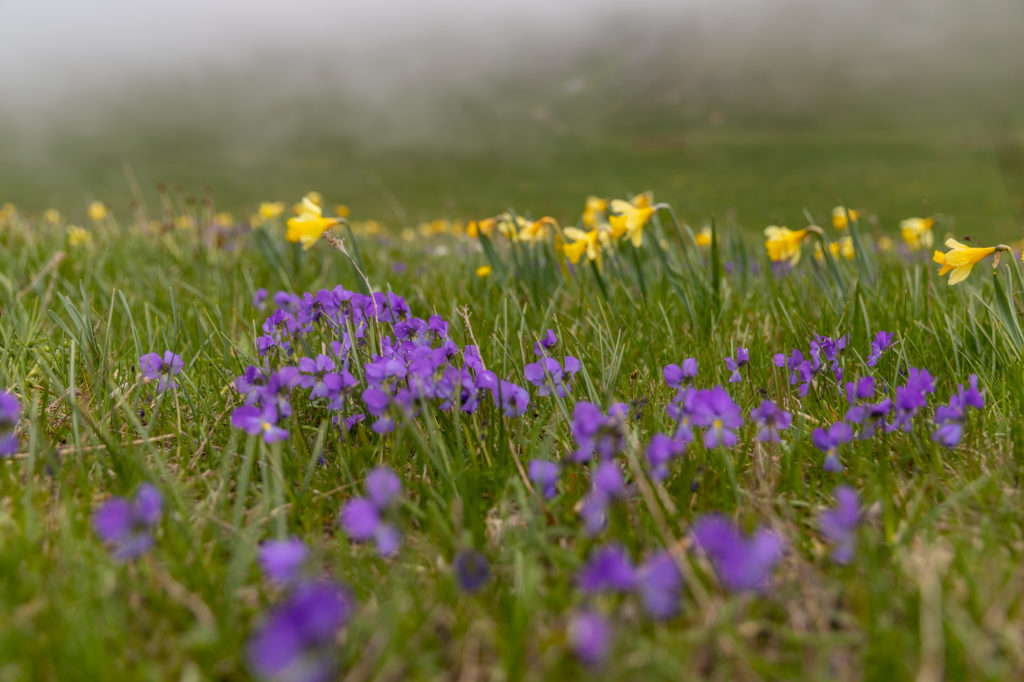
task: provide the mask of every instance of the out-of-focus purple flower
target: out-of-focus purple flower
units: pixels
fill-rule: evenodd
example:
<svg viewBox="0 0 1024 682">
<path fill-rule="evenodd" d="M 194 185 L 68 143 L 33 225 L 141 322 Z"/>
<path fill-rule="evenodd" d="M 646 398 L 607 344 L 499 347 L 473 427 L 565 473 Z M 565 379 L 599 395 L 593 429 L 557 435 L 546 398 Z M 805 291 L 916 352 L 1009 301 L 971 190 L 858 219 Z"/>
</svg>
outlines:
<svg viewBox="0 0 1024 682">
<path fill-rule="evenodd" d="M 233 427 L 244 431 L 250 435 L 261 435 L 267 443 L 285 440 L 289 435 L 288 431 L 276 425 L 279 419 L 277 410 L 274 405 L 268 404 L 261 407 L 250 405 L 245 405 L 237 408 L 232 412 L 231 421 Z"/>
<path fill-rule="evenodd" d="M 822 534 L 833 547 L 832 557 L 835 562 L 842 565 L 848 564 L 852 560 L 856 543 L 856 531 L 860 522 L 859 503 L 859 497 L 856 491 L 847 486 L 841 486 L 836 489 L 836 507 L 825 510 L 819 515 L 819 527 Z"/>
<path fill-rule="evenodd" d="M 713 514 L 699 518 L 693 525 L 693 533 L 697 544 L 708 556 L 723 586 L 732 591 L 763 590 L 767 588 L 772 571 L 784 553 L 784 543 L 781 537 L 771 530 L 763 528 L 758 530 L 749 539 L 729 520 L 717 514 Z"/>
<path fill-rule="evenodd" d="M 258 552 L 258 563 L 265 576 L 273 582 L 282 585 L 290 585 L 296 583 L 300 576 L 302 567 L 309 553 L 305 543 L 295 537 L 284 540 L 272 540 L 262 543 Z"/>
<path fill-rule="evenodd" d="M 637 573 L 628 554 L 625 549 L 617 545 L 607 545 L 594 551 L 577 576 L 577 581 L 580 587 L 585 593 L 592 594 L 604 592 L 618 592 L 625 593 L 633 590 L 637 582 Z"/>
<path fill-rule="evenodd" d="M 264 310 L 267 298 L 268 298 L 268 291 L 264 288 L 258 288 L 254 293 L 252 299 L 252 306 L 258 310 Z"/>
<path fill-rule="evenodd" d="M 501 407 L 506 417 L 518 417 L 525 413 L 530 401 L 529 394 L 524 388 L 510 381 L 502 380 L 498 382 L 497 390 L 492 389 L 492 394 L 495 404 Z"/>
<path fill-rule="evenodd" d="M 618 464 L 612 459 L 600 461 L 594 470 L 592 479 L 593 489 L 597 492 L 610 498 L 620 496 L 624 489 L 624 482 L 621 470 Z"/>
<path fill-rule="evenodd" d="M 696 377 L 698 369 L 696 358 L 686 358 L 681 365 L 672 364 L 666 365 L 663 369 L 663 377 L 667 385 L 673 388 L 678 388 L 684 384 L 689 384 Z"/>
<path fill-rule="evenodd" d="M 844 422 L 837 422 L 827 429 L 819 428 L 815 429 L 812 434 L 812 441 L 815 447 L 825 453 L 824 470 L 835 473 L 842 471 L 843 467 L 838 458 L 838 447 L 852 439 L 852 432 L 848 424 Z"/>
<path fill-rule="evenodd" d="M 295 682 L 326 682 L 334 677 L 336 665 L 332 646 L 338 633 L 350 618 L 353 607 L 348 591 L 336 583 L 324 580 L 300 584 L 286 600 L 272 611 L 250 639 L 247 648 L 248 661 L 259 678 Z"/>
<path fill-rule="evenodd" d="M 607 512 L 609 504 L 609 498 L 598 491 L 593 490 L 579 501 L 578 512 L 584 524 L 584 530 L 587 535 L 594 536 L 601 532 L 607 524 Z"/>
<path fill-rule="evenodd" d="M 638 569 L 637 589 L 645 610 L 653 617 L 663 619 L 672 617 L 678 611 L 682 579 L 679 569 L 672 557 L 666 550 L 652 556 Z"/>
<path fill-rule="evenodd" d="M 790 413 L 777 406 L 770 400 L 764 400 L 758 407 L 751 411 L 750 417 L 758 427 L 757 440 L 761 442 L 779 442 L 780 438 L 779 433 L 791 427 L 792 417 Z"/>
<path fill-rule="evenodd" d="M 403 262 L 398 260 L 392 262 L 392 271 L 396 274 L 404 274 L 408 269 L 407 265 Z"/>
<path fill-rule="evenodd" d="M 178 383 L 172 378 L 181 372 L 184 366 L 182 358 L 168 349 L 162 356 L 157 353 L 148 353 L 140 356 L 139 365 L 145 382 L 157 380 L 158 384 L 157 389 L 158 393 L 168 389 L 174 389 L 178 387 Z"/>
<path fill-rule="evenodd" d="M 14 432 L 21 415 L 21 405 L 17 398 L 14 394 L 4 391 L 0 391 L 0 457 L 5 457 L 13 454 L 17 451 L 18 439 Z"/>
<path fill-rule="evenodd" d="M 985 404 L 984 395 L 978 388 L 978 379 L 976 375 L 972 374 L 967 388 L 960 384 L 956 393 L 952 395 L 948 404 L 939 406 L 935 411 L 934 421 L 938 427 L 932 436 L 933 440 L 949 448 L 955 447 L 961 442 L 963 435 L 963 429 L 967 419 L 967 408 L 982 409 Z"/>
<path fill-rule="evenodd" d="M 475 592 L 481 589 L 490 580 L 491 574 L 489 562 L 483 554 L 474 550 L 465 550 L 457 553 L 453 561 L 453 567 L 457 583 L 461 589 L 467 592 Z"/>
<path fill-rule="evenodd" d="M 742 424 L 742 418 L 739 406 L 733 402 L 727 390 L 719 385 L 711 389 L 698 391 L 694 399 L 693 420 L 695 424 L 706 428 L 704 435 L 704 443 L 706 447 L 711 448 L 722 446 L 731 447 L 736 444 L 737 438 L 733 430 L 739 428 Z"/>
<path fill-rule="evenodd" d="M 350 539 L 357 542 L 373 540 L 376 544 L 378 553 L 383 556 L 391 556 L 398 550 L 401 539 L 398 529 L 392 524 L 385 521 L 382 516 L 401 493 L 401 481 L 390 469 L 379 467 L 371 471 L 364 482 L 364 488 L 368 496 L 351 498 L 342 509 L 339 519 L 340 524 Z"/>
<path fill-rule="evenodd" d="M 534 459 L 529 462 L 528 469 L 528 476 L 531 482 L 538 488 L 545 499 L 550 499 L 556 495 L 556 487 L 559 476 L 559 465 L 555 462 L 544 460 Z"/>
<path fill-rule="evenodd" d="M 742 376 L 739 369 L 749 364 L 749 354 L 747 349 L 739 346 L 736 351 L 736 357 L 726 357 L 724 360 L 731 373 L 728 383 L 736 383 L 742 381 Z"/>
<path fill-rule="evenodd" d="M 886 398 L 876 404 L 867 401 L 875 395 L 875 383 L 873 377 L 867 376 L 855 382 L 846 382 L 845 390 L 850 407 L 843 418 L 851 424 L 859 426 L 858 438 L 865 440 L 874 436 L 876 430 L 884 425 L 892 410 L 892 399 Z"/>
<path fill-rule="evenodd" d="M 871 351 L 866 361 L 866 365 L 869 367 L 875 367 L 883 352 L 892 345 L 893 339 L 893 334 L 885 331 L 878 331 L 871 344 Z"/>
<path fill-rule="evenodd" d="M 590 666 L 595 666 L 601 663 L 608 655 L 611 641 L 611 627 L 608 621 L 601 615 L 594 611 L 588 610 L 582 610 L 573 615 L 570 621 L 567 634 L 569 645 L 576 657 L 583 663 Z"/>
<path fill-rule="evenodd" d="M 686 448 L 686 443 L 663 434 L 659 433 L 653 435 L 646 449 L 646 456 L 649 464 L 652 478 L 661 481 L 668 477 L 668 463 L 673 459 L 682 455 Z"/>
<path fill-rule="evenodd" d="M 618 413 L 606 416 L 599 407 L 590 402 L 580 401 L 574 407 L 571 426 L 571 430 L 578 446 L 571 458 L 578 463 L 588 461 L 596 452 L 601 459 L 610 459 L 622 450 L 624 435 L 622 429 L 624 416 Z"/>
<path fill-rule="evenodd" d="M 538 356 L 544 356 L 548 350 L 557 344 L 558 340 L 553 329 L 549 328 L 541 339 L 534 344 L 534 353 Z"/>
<path fill-rule="evenodd" d="M 151 529 L 159 522 L 162 512 L 162 497 L 157 489 L 149 483 L 140 486 L 134 499 L 130 501 L 121 497 L 113 497 L 103 504 L 93 515 L 93 527 L 98 536 L 111 547 L 113 558 L 120 560 L 125 560 L 137 557 L 146 551 L 153 543 Z"/>
</svg>

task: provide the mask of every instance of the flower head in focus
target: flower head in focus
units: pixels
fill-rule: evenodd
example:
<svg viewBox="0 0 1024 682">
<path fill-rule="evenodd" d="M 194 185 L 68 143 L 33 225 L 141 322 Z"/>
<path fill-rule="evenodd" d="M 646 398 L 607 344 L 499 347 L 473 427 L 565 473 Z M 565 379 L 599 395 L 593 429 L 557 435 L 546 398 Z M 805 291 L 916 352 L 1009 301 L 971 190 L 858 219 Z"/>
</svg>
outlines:
<svg viewBox="0 0 1024 682">
<path fill-rule="evenodd" d="M 951 272 L 948 281 L 948 285 L 955 285 L 968 277 L 974 265 L 996 252 L 996 247 L 970 247 L 950 238 L 944 243 L 950 250 L 945 253 L 935 250 L 933 256 L 933 261 L 940 264 L 939 277 Z"/>
<path fill-rule="evenodd" d="M 168 350 L 162 356 L 156 352 L 146 354 L 140 357 L 139 363 L 144 382 L 158 381 L 158 393 L 171 389 L 178 388 L 178 383 L 172 378 L 182 371 L 184 364 L 180 356 Z"/>
</svg>

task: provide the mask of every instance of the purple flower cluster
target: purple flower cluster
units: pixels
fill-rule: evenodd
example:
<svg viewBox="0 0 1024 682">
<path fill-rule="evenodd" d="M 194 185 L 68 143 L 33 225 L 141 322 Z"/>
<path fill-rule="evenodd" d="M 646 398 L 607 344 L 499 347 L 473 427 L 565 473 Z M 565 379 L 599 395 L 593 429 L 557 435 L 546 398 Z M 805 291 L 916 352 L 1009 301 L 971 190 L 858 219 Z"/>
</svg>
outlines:
<svg viewBox="0 0 1024 682">
<path fill-rule="evenodd" d="M 893 403 L 894 411 L 892 420 L 886 429 L 890 431 L 896 430 L 911 431 L 912 421 L 920 409 L 927 406 L 927 396 L 934 392 L 935 388 L 933 379 L 927 371 L 911 367 L 908 373 L 907 379 L 904 385 L 896 388 Z"/>
<path fill-rule="evenodd" d="M 364 482 L 365 496 L 353 498 L 346 503 L 341 512 L 339 522 L 350 539 L 357 542 L 374 541 L 381 556 L 391 556 L 397 551 L 401 541 L 400 533 L 395 525 L 386 521 L 382 517 L 390 509 L 401 494 L 402 488 L 401 481 L 393 471 L 384 467 L 378 467 L 369 472 Z"/>
<path fill-rule="evenodd" d="M 750 418 L 758 428 L 757 440 L 763 443 L 780 441 L 780 432 L 789 428 L 792 423 L 792 417 L 790 413 L 779 407 L 770 400 L 764 400 L 758 407 L 751 411 Z"/>
<path fill-rule="evenodd" d="M 522 416 L 529 403 L 529 392 L 486 369 L 476 346 L 468 345 L 461 349 L 448 335 L 448 323 L 436 314 L 425 320 L 412 316 L 404 299 L 392 293 L 357 294 L 340 286 L 298 296 L 279 291 L 272 297 L 276 307 L 264 320 L 256 348 L 264 359 L 261 367 L 249 366 L 235 381 L 235 387 L 246 402 L 232 414 L 233 426 L 271 442 L 289 437 L 281 422 L 292 414 L 296 390 L 303 390 L 308 401 L 331 412 L 333 421 L 346 432 L 368 417 L 373 417 L 372 430 L 382 434 L 392 431 L 401 420 L 414 418 L 425 405 L 432 404 L 442 411 L 458 409 L 469 414 L 476 411 L 488 395 L 506 417 Z M 578 361 L 568 359 L 550 374 L 559 378 L 548 389 L 568 390 L 568 381 L 578 368 Z M 292 360 L 294 349 L 325 346 L 330 352 Z M 372 329 L 380 330 L 378 353 L 370 349 L 368 333 Z M 314 333 L 327 338 L 311 338 Z"/>
<path fill-rule="evenodd" d="M 153 545 L 152 529 L 160 520 L 162 513 L 162 497 L 158 490 L 150 484 L 146 483 L 140 486 L 133 500 L 120 497 L 114 497 L 105 502 L 94 514 L 92 520 L 94 530 L 100 538 L 110 546 L 114 558 L 120 560 L 132 559 L 140 555 Z"/>
<path fill-rule="evenodd" d="M 830 337 L 815 334 L 810 344 L 809 354 L 806 360 L 800 349 L 793 349 L 788 357 L 781 353 L 774 355 L 773 360 L 776 367 L 785 368 L 789 371 L 789 380 L 791 385 L 799 385 L 798 393 L 801 397 L 806 395 L 813 379 L 816 375 L 831 368 L 837 383 L 841 381 L 843 376 L 843 370 L 839 360 L 847 344 L 847 336 L 843 335 L 834 339 Z"/>
<path fill-rule="evenodd" d="M 145 354 L 140 357 L 139 364 L 144 382 L 158 381 L 157 392 L 161 393 L 166 390 L 178 388 L 178 382 L 172 378 L 181 372 L 184 366 L 184 362 L 180 356 L 168 350 L 163 355 L 153 352 Z"/>
<path fill-rule="evenodd" d="M 879 331 L 871 342 L 871 350 L 866 360 L 866 366 L 871 367 L 876 366 L 883 352 L 893 344 L 893 334 L 889 332 Z"/>
<path fill-rule="evenodd" d="M 567 397 L 571 391 L 571 382 L 575 375 L 581 368 L 580 360 L 572 356 L 565 356 L 561 363 L 549 355 L 550 349 L 554 347 L 558 341 L 557 337 L 552 329 L 548 329 L 544 337 L 534 344 L 534 352 L 540 359 L 535 362 L 527 364 L 524 369 L 524 375 L 527 381 L 539 388 L 538 395 L 544 397 L 553 393 L 561 397 Z"/>
<path fill-rule="evenodd" d="M 985 405 L 984 394 L 978 388 L 978 377 L 972 373 L 967 389 L 960 383 L 956 392 L 952 395 L 948 404 L 939 406 L 935 411 L 934 421 L 938 427 L 932 436 L 933 440 L 949 448 L 953 448 L 961 442 L 963 435 L 963 430 L 967 417 L 967 408 L 983 409 Z"/>
<path fill-rule="evenodd" d="M 858 439 L 865 440 L 871 438 L 879 428 L 885 427 L 893 407 L 893 401 L 889 398 L 884 398 L 877 402 L 872 402 L 876 392 L 874 377 L 865 376 L 855 382 L 851 381 L 845 384 L 845 391 L 849 407 L 844 417 L 845 421 L 858 428 Z"/>
<path fill-rule="evenodd" d="M 713 514 L 699 518 L 693 525 L 693 533 L 696 544 L 708 557 L 722 585 L 731 591 L 762 591 L 767 588 L 772 571 L 784 553 L 785 544 L 782 538 L 773 531 L 763 528 L 758 530 L 748 538 L 730 521 L 721 515 Z"/>
<path fill-rule="evenodd" d="M 18 441 L 15 430 L 21 414 L 21 405 L 17 398 L 14 394 L 4 391 L 0 391 L 0 457 L 10 456 L 17 451 Z"/>
</svg>

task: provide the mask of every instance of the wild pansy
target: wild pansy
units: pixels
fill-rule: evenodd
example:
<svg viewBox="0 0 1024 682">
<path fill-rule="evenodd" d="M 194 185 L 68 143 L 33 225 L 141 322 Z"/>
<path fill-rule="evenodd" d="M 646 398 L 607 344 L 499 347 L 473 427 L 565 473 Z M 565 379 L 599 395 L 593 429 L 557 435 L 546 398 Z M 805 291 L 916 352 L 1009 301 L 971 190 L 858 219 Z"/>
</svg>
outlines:
<svg viewBox="0 0 1024 682">
<path fill-rule="evenodd" d="M 685 384 L 690 384 L 696 376 L 698 371 L 697 362 L 695 358 L 687 358 L 683 360 L 682 365 L 671 364 L 667 365 L 663 368 L 663 378 L 668 386 L 674 388 L 679 388 Z"/>
<path fill-rule="evenodd" d="M 251 303 L 253 307 L 258 310 L 262 310 L 265 309 L 266 301 L 268 297 L 268 291 L 264 288 L 257 288 L 253 295 Z"/>
<path fill-rule="evenodd" d="M 705 447 L 712 448 L 721 446 L 732 447 L 737 442 L 737 438 L 733 430 L 739 428 L 742 424 L 742 415 L 739 407 L 732 399 L 727 390 L 719 385 L 711 389 L 697 391 L 693 401 L 693 423 L 706 428 L 703 439 Z"/>
<path fill-rule="evenodd" d="M 745 366 L 749 363 L 749 354 L 747 349 L 742 347 L 737 347 L 735 359 L 731 356 L 724 359 L 727 367 L 730 371 L 731 375 L 729 379 L 729 383 L 736 383 L 742 381 L 742 376 L 739 369 Z"/>
<path fill-rule="evenodd" d="M 586 462 L 596 453 L 600 459 L 610 459 L 622 450 L 624 442 L 623 424 L 628 414 L 628 407 L 622 404 L 613 405 L 606 417 L 599 407 L 590 402 L 580 401 L 574 407 L 571 425 L 571 431 L 578 447 L 570 457 L 577 462 Z"/>
<path fill-rule="evenodd" d="M 558 463 L 546 460 L 534 459 L 529 462 L 528 469 L 528 478 L 539 490 L 542 495 L 545 499 L 550 499 L 556 495 L 556 487 L 559 476 L 559 467 Z"/>
<path fill-rule="evenodd" d="M 651 556 L 637 571 L 636 588 L 644 608 L 653 618 L 666 619 L 675 615 L 679 608 L 680 594 L 682 586 L 682 576 L 675 561 L 668 551 L 662 551 Z"/>
<path fill-rule="evenodd" d="M 140 357 L 139 364 L 144 382 L 158 381 L 157 392 L 161 393 L 166 390 L 178 388 L 178 383 L 172 378 L 182 371 L 184 364 L 180 356 L 168 350 L 162 356 L 154 352 L 145 354 Z"/>
<path fill-rule="evenodd" d="M 664 434 L 656 433 L 651 438 L 645 452 L 647 460 L 650 466 L 650 475 L 655 480 L 661 481 L 667 478 L 669 473 L 668 464 L 671 460 L 681 456 L 685 451 L 687 445 L 684 441 L 672 438 Z"/>
<path fill-rule="evenodd" d="M 267 404 L 261 407 L 254 405 L 244 405 L 235 409 L 232 413 L 231 420 L 232 427 L 244 431 L 250 435 L 261 435 L 266 443 L 271 443 L 287 439 L 289 435 L 288 431 L 278 425 L 279 417 L 278 410 L 273 404 Z"/>
<path fill-rule="evenodd" d="M 133 500 L 120 497 L 109 498 L 93 515 L 92 522 L 97 536 L 111 547 L 113 558 L 120 560 L 132 559 L 144 553 L 153 543 L 152 529 L 160 520 L 162 513 L 162 496 L 152 484 L 144 483 L 139 487 Z"/>
<path fill-rule="evenodd" d="M 871 351 L 866 361 L 866 365 L 869 367 L 875 367 L 883 352 L 893 344 L 893 334 L 885 331 L 878 331 L 871 343 Z"/>
<path fill-rule="evenodd" d="M 587 594 L 595 594 L 607 592 L 629 593 L 635 588 L 637 581 L 637 572 L 628 553 L 621 545 L 606 545 L 595 550 L 579 572 L 577 576 L 577 583 L 582 591 Z"/>
<path fill-rule="evenodd" d="M 401 481 L 393 471 L 384 467 L 377 467 L 369 473 L 364 482 L 365 496 L 351 499 L 346 503 L 341 512 L 339 522 L 350 539 L 356 542 L 375 541 L 379 555 L 391 557 L 398 549 L 401 539 L 397 528 L 391 523 L 384 521 L 382 517 L 393 505 L 401 493 Z"/>
<path fill-rule="evenodd" d="M 895 430 L 910 431 L 912 426 L 912 420 L 919 410 L 927 405 L 927 396 L 934 392 L 935 388 L 933 379 L 928 371 L 912 367 L 908 371 L 907 379 L 904 385 L 896 388 L 893 403 L 893 418 L 886 430 L 891 431 Z"/>
<path fill-rule="evenodd" d="M 938 428 L 932 435 L 932 440 L 952 449 L 959 444 L 963 436 L 963 430 L 967 417 L 967 408 L 983 409 L 985 405 L 984 393 L 978 390 L 978 377 L 973 373 L 969 379 L 969 384 L 967 388 L 960 384 L 956 393 L 952 395 L 948 404 L 936 407 L 934 420 Z"/>
<path fill-rule="evenodd" d="M 798 391 L 798 395 L 802 397 L 806 395 L 809 389 L 813 374 L 811 361 L 805 359 L 802 353 L 797 349 L 793 349 L 791 353 L 788 357 L 784 354 L 780 353 L 773 356 L 773 362 L 776 367 L 788 369 L 789 373 L 789 381 L 790 385 L 795 385 L 800 384 Z"/>
<path fill-rule="evenodd" d="M 15 431 L 21 412 L 21 405 L 17 398 L 14 394 L 4 391 L 0 391 L 0 457 L 13 455 L 17 451 L 18 441 Z"/>
<path fill-rule="evenodd" d="M 780 432 L 789 428 L 792 423 L 792 417 L 790 413 L 779 407 L 772 400 L 764 400 L 758 407 L 751 411 L 750 418 L 758 428 L 757 440 L 763 443 L 780 441 Z"/>
<path fill-rule="evenodd" d="M 572 379 L 581 367 L 579 360 L 571 356 L 565 356 L 564 365 L 551 357 L 543 357 L 539 361 L 527 364 L 524 369 L 524 377 L 531 383 L 539 388 L 538 395 L 547 396 L 553 393 L 561 397 L 565 397 L 570 393 Z"/>
<path fill-rule="evenodd" d="M 480 552 L 473 550 L 464 550 L 457 553 L 453 561 L 453 567 L 457 585 L 465 592 L 476 592 L 483 588 L 491 578 L 490 566 L 486 557 Z"/>
<path fill-rule="evenodd" d="M 856 543 L 856 530 L 860 523 L 859 502 L 859 497 L 856 491 L 847 486 L 839 486 L 835 492 L 837 505 L 833 508 L 824 510 L 819 517 L 819 527 L 822 534 L 833 548 L 831 555 L 834 562 L 843 565 L 847 564 L 852 560 Z"/>
<path fill-rule="evenodd" d="M 892 402 L 891 398 L 885 398 L 875 404 L 869 401 L 875 394 L 875 383 L 873 377 L 865 376 L 855 382 L 851 381 L 845 384 L 845 390 L 849 406 L 844 418 L 846 422 L 860 427 L 858 433 L 858 438 L 864 440 L 873 437 L 877 429 L 884 426 L 892 410 Z"/>
<path fill-rule="evenodd" d="M 668 415 L 676 424 L 672 438 L 685 445 L 694 440 L 693 428 L 694 424 L 694 416 L 697 409 L 699 391 L 694 388 L 687 386 L 679 389 L 673 399 L 665 408 Z"/>
<path fill-rule="evenodd" d="M 812 441 L 815 447 L 825 453 L 824 470 L 833 473 L 842 471 L 843 467 L 838 458 L 838 447 L 852 439 L 852 432 L 848 424 L 844 422 L 838 422 L 831 425 L 828 429 L 820 428 L 815 429 L 812 434 Z"/>
<path fill-rule="evenodd" d="M 342 627 L 349 621 L 353 608 L 352 599 L 344 587 L 327 579 L 299 584 L 288 596 L 285 601 L 273 609 L 249 640 L 247 647 L 247 659 L 258 677 L 270 680 L 287 680 L 291 682 L 325 682 L 336 675 L 335 640 Z"/>
<path fill-rule="evenodd" d="M 308 547 L 296 537 L 283 540 L 270 540 L 261 544 L 258 551 L 258 562 L 263 573 L 271 581 L 280 585 L 289 585 L 297 583 L 300 577 L 302 568 L 309 554 Z"/>
<path fill-rule="evenodd" d="M 583 610 L 574 614 L 569 623 L 567 637 L 570 648 L 578 659 L 586 665 L 595 666 L 601 663 L 608 655 L 611 642 L 611 625 L 604 616 L 593 610 Z"/>
<path fill-rule="evenodd" d="M 759 529 L 748 538 L 729 520 L 717 513 L 698 518 L 693 525 L 693 533 L 696 544 L 708 557 L 722 585 L 730 591 L 766 590 L 772 571 L 783 555 L 785 545 L 781 537 L 772 530 L 764 528 Z"/>
</svg>

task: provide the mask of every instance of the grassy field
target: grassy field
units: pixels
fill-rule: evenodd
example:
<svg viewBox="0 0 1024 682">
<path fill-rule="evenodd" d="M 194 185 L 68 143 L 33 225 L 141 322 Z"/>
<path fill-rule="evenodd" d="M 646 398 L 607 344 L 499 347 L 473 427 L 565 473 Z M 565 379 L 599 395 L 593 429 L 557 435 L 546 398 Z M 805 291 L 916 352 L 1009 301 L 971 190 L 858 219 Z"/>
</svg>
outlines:
<svg viewBox="0 0 1024 682">
<path fill-rule="evenodd" d="M 367 279 L 323 239 L 308 251 L 285 241 L 284 215 L 257 229 L 203 227 L 154 233 L 111 197 L 112 213 L 90 225 L 86 243 L 68 244 L 64 219 L 50 225 L 29 208 L 0 228 L 0 388 L 17 397 L 22 413 L 0 426 L 15 442 L 0 467 L 0 679 L 244 679 L 273 669 L 261 654 L 294 653 L 280 679 L 796 679 L 1020 679 L 1024 666 L 1021 345 L 1017 259 L 1004 253 L 995 280 L 987 259 L 961 284 L 949 287 L 925 252 L 876 251 L 868 221 L 855 232 L 856 258 L 814 259 L 812 234 L 793 270 L 769 263 L 760 241 L 742 232 L 775 220 L 802 227 L 805 205 L 824 223 L 838 196 L 878 217 L 897 242 L 896 220 L 931 209 L 952 215 L 983 244 L 1013 236 L 1010 200 L 985 149 L 914 142 L 876 147 L 870 138 L 736 136 L 707 132 L 673 145 L 608 140 L 591 154 L 550 155 L 536 168 L 522 158 L 382 165 L 376 185 L 358 173 L 359 156 L 336 176 L 292 175 L 287 166 L 217 184 L 227 203 L 238 208 L 316 188 L 365 217 L 394 210 L 373 188 L 393 194 L 411 217 L 483 216 L 507 207 L 575 223 L 584 196 L 651 186 L 697 229 L 705 215 L 734 212 L 705 247 L 660 208 L 646 224 L 639 249 L 627 239 L 605 245 L 600 260 L 559 267 L 559 231 L 547 230 L 534 242 L 451 234 L 403 237 L 338 230 Z M 247 435 L 238 378 L 249 365 L 282 371 L 320 353 L 344 360 L 353 380 L 334 405 L 287 381 Z M 382 552 L 388 538 L 341 523 L 372 468 L 384 466 L 397 473 L 403 492 L 377 511 L 401 536 L 396 552 Z M 277 582 L 258 565 L 266 541 L 293 537 L 309 548 L 301 573 L 332 596 L 298 607 L 302 586 Z M 96 531 L 114 495 L 131 499 L 147 483 L 163 498 L 159 519 L 136 506 L 128 536 Z M 558 340 L 548 351 L 567 384 L 551 394 L 533 383 L 536 344 L 550 328 Z M 716 512 L 759 535 L 762 547 L 699 535 Z M 792 416 L 778 442 L 762 441 L 753 411 L 768 399 Z M 609 439 L 592 458 L 581 403 L 605 410 L 624 402 L 629 414 L 588 422 Z M 842 485 L 859 497 L 840 533 L 821 521 Z M 975 374 L 985 404 L 950 417 L 941 410 Z M 160 391 L 146 353 L 181 355 L 175 386 Z M 658 473 L 649 445 L 659 432 L 686 446 Z M 405 298 L 373 313 L 349 294 L 367 286 Z M 342 286 L 328 311 L 272 294 L 312 292 Z M 683 358 L 696 359 L 695 395 L 666 384 Z M 846 420 L 856 436 L 826 452 L 815 432 Z M 874 425 L 850 415 L 849 406 L 895 400 Z M 533 459 L 560 463 L 553 497 L 533 471 Z M 472 366 L 470 380 L 446 403 L 442 376 Z M 113 197 L 117 174 L 98 172 L 88 196 Z M 844 383 L 873 376 L 875 394 L 848 400 Z M 172 159 L 165 176 L 184 185 L 212 182 L 198 170 L 175 172 Z M 278 304 L 305 322 L 260 329 Z M 732 396 L 718 416 L 686 401 L 712 402 L 713 386 Z M 750 353 L 734 384 L 724 360 L 742 347 Z M 963 428 L 960 442 L 941 444 L 934 436 L 943 424 Z M 934 391 L 913 387 L 913 367 L 929 371 Z M 435 315 L 447 322 L 447 331 L 409 331 Z M 690 443 L 672 403 L 699 424 Z M 441 347 L 426 372 L 415 346 Z M 617 547 L 629 553 L 636 568 L 611 567 Z M 892 333 L 892 344 L 872 354 L 879 331 Z M 647 558 L 665 557 L 659 580 Z M 795 348 L 808 359 L 781 367 Z M 334 420 L 362 417 L 349 432 Z M 616 146 L 615 167 L 599 164 Z M 649 615 L 651 594 L 665 611 Z M 734 190 L 724 204 L 718 180 Z M 936 224 L 937 245 L 951 221 Z M 272 297 L 254 308 L 260 287 Z"/>
</svg>

